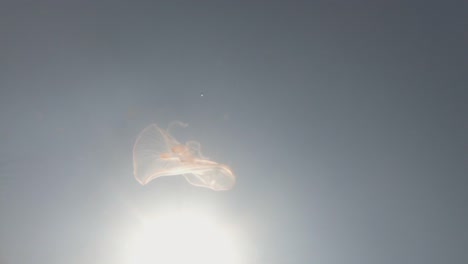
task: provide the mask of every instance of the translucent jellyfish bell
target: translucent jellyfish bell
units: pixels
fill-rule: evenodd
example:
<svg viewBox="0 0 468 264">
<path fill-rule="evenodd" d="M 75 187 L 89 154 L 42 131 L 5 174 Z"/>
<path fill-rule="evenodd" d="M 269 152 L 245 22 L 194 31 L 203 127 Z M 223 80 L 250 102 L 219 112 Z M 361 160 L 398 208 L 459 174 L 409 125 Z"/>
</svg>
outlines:
<svg viewBox="0 0 468 264">
<path fill-rule="evenodd" d="M 141 132 L 136 141 L 133 150 L 133 155 L 134 175 L 136 179 L 140 184 L 144 185 L 159 177 L 166 176 L 170 176 L 183 175 L 189 183 L 196 186 L 209 188 L 217 191 L 231 189 L 235 183 L 235 176 L 232 171 L 228 166 L 210 160 L 202 155 L 200 143 L 194 141 L 190 141 L 185 144 L 179 143 L 169 132 L 172 125 L 187 126 L 179 122 L 175 122 L 166 130 L 161 129 L 155 124 L 150 125 Z"/>
</svg>

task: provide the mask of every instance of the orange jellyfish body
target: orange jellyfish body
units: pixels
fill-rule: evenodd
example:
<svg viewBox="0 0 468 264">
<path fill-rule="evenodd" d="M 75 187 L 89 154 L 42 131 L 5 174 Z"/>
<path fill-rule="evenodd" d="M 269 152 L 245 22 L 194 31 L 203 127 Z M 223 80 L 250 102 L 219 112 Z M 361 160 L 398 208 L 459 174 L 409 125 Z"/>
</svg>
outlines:
<svg viewBox="0 0 468 264">
<path fill-rule="evenodd" d="M 138 137 L 133 148 L 133 155 L 134 175 L 136 179 L 140 184 L 144 185 L 159 177 L 166 176 L 170 176 L 183 175 L 189 183 L 196 186 L 203 187 L 218 191 L 231 189 L 235 184 L 236 179 L 231 169 L 226 165 L 215 162 L 204 157 L 201 153 L 199 143 L 195 141 L 190 141 L 185 144 L 180 143 L 165 130 L 159 128 L 156 124 L 152 124 L 143 130 Z"/>
</svg>

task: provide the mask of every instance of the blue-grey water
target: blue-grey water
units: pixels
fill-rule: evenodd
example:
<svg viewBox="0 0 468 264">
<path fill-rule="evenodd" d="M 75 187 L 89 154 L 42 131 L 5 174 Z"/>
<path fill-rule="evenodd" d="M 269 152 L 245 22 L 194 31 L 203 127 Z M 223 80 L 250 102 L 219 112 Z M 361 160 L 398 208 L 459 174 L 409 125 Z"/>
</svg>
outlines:
<svg viewBox="0 0 468 264">
<path fill-rule="evenodd" d="M 203 206 L 215 212 L 222 221 L 241 229 L 256 257 L 251 263 L 348 263 L 468 263 L 467 160 L 468 39 L 466 32 L 468 6 L 462 1 L 429 2 L 373 1 L 260 2 L 194 1 L 187 3 L 176 1 L 1 1 L 0 10 L 0 264 L 124 263 L 122 253 L 127 229 L 135 224 L 138 212 L 156 210 L 163 207 Z M 181 177 L 160 178 L 143 187 L 133 178 L 132 147 L 139 132 L 153 122 L 165 127 L 174 119 L 189 123 L 189 128 L 175 131 L 179 139 L 200 141 L 206 156 L 229 165 L 238 176 L 235 188 L 224 193 L 191 186 Z"/>
</svg>

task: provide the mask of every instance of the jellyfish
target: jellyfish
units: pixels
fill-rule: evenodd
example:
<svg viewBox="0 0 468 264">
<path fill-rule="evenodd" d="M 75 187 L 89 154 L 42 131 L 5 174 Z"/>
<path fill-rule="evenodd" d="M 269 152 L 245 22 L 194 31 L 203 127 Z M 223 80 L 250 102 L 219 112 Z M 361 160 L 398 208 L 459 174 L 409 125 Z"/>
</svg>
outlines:
<svg viewBox="0 0 468 264">
<path fill-rule="evenodd" d="M 201 154 L 201 146 L 199 142 L 195 141 L 189 141 L 184 144 L 182 144 L 170 134 L 170 129 L 176 125 L 183 127 L 188 126 L 180 122 L 173 122 L 167 130 L 162 129 L 155 124 L 152 124 L 145 128 L 138 136 L 133 149 L 133 156 L 134 174 L 135 178 L 140 184 L 145 185 L 157 178 L 165 176 L 172 176 L 183 175 L 188 182 L 195 186 L 208 188 L 216 191 L 227 190 L 231 189 L 234 185 L 236 180 L 233 172 L 228 166 L 211 160 Z"/>
</svg>

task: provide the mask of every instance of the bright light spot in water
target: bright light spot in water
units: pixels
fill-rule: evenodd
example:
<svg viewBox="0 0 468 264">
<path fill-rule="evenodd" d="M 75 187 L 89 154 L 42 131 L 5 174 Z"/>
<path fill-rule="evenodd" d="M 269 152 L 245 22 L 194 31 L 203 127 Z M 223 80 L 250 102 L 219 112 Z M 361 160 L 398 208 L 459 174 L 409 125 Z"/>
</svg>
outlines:
<svg viewBox="0 0 468 264">
<path fill-rule="evenodd" d="M 240 258 L 238 250 L 235 234 L 224 228 L 208 217 L 190 212 L 182 213 L 171 213 L 149 219 L 145 219 L 143 225 L 128 245 L 129 253 L 129 264 L 153 264 L 157 263 L 168 264 L 238 264 L 243 263 Z"/>
</svg>

